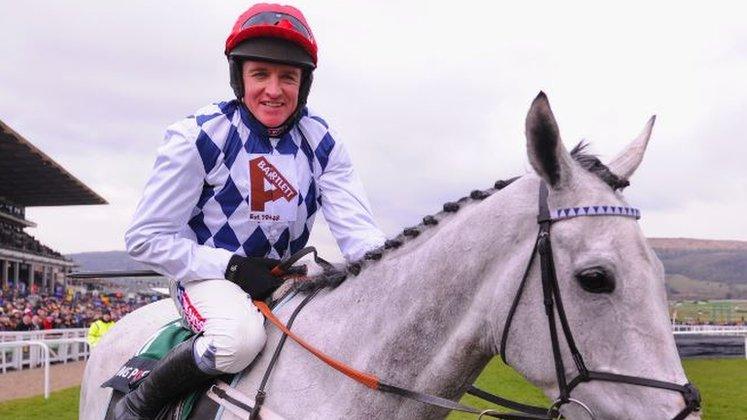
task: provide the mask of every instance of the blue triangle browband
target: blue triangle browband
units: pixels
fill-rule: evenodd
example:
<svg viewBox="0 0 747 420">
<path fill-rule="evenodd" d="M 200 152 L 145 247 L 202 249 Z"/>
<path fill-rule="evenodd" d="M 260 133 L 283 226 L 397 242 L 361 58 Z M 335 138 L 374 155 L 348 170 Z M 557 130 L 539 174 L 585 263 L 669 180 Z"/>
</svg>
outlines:
<svg viewBox="0 0 747 420">
<path fill-rule="evenodd" d="M 641 213 L 639 209 L 631 207 L 613 206 L 606 206 L 598 205 L 596 206 L 588 206 L 556 209 L 550 210 L 550 217 L 553 221 L 558 220 L 581 216 L 609 216 L 607 215 L 629 217 L 637 219 L 641 219 Z"/>
</svg>

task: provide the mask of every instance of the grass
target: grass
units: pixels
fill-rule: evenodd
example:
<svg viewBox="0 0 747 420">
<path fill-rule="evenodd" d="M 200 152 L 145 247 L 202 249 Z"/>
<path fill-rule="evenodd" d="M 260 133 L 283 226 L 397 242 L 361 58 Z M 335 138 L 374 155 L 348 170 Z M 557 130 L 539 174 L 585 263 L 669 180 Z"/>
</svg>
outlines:
<svg viewBox="0 0 747 420">
<path fill-rule="evenodd" d="M 699 389 L 703 398 L 702 418 L 707 420 L 736 419 L 747 419 L 747 359 L 685 359 L 683 363 L 687 376 Z M 477 386 L 506 398 L 534 405 L 548 406 L 550 401 L 536 388 L 527 382 L 511 368 L 503 364 L 499 358 L 495 358 L 486 368 L 477 380 Z M 467 395 L 460 402 L 480 408 L 490 408 L 489 404 Z M 459 413 L 454 413 L 447 417 L 451 420 L 472 419 L 476 416 Z"/>
<path fill-rule="evenodd" d="M 708 420 L 735 419 L 747 419 L 747 359 L 686 359 L 684 365 L 688 378 L 696 384 L 702 393 L 704 402 L 702 411 L 703 419 Z M 0 403 L 0 419 L 7 420 L 77 419 L 78 410 L 79 386 L 52 393 L 49 400 L 45 400 L 41 397 L 26 398 Z M 511 368 L 503 364 L 496 358 L 486 368 L 477 380 L 477 385 L 482 388 L 499 394 L 504 397 L 530 404 L 545 406 L 549 404 L 547 399 L 539 390 L 528 383 Z M 462 399 L 463 403 L 482 408 L 490 408 L 490 405 L 470 396 L 466 396 Z M 449 420 L 466 419 L 474 420 L 475 416 L 456 413 L 449 416 Z"/>
<path fill-rule="evenodd" d="M 747 359 L 692 359 L 684 361 L 684 366 L 689 379 L 699 388 L 703 399 L 703 419 L 747 419 Z"/>
<path fill-rule="evenodd" d="M 47 401 L 42 396 L 18 399 L 2 403 L 0 403 L 0 419 L 7 420 L 27 420 L 36 419 L 42 420 L 50 419 L 69 420 L 78 419 L 78 411 L 80 387 L 74 387 L 51 393 L 50 397 Z"/>
</svg>

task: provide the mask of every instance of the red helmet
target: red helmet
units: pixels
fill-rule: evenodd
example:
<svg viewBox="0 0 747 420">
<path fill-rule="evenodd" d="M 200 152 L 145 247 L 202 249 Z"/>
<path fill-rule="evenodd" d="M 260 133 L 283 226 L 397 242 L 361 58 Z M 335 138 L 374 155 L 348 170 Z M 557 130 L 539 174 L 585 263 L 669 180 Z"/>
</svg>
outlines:
<svg viewBox="0 0 747 420">
<path fill-rule="evenodd" d="M 282 135 L 300 118 L 308 97 L 313 80 L 313 72 L 317 63 L 317 45 L 309 26 L 300 10 L 293 7 L 275 4 L 260 3 L 251 7 L 239 17 L 226 41 L 225 53 L 229 61 L 230 83 L 238 100 L 243 103 L 244 89 L 242 70 L 242 62 L 246 60 L 254 60 L 274 62 L 296 66 L 302 68 L 302 76 L 296 110 L 283 125 L 267 130 L 275 137 Z"/>
<path fill-rule="evenodd" d="M 311 30 L 302 12 L 294 7 L 276 4 L 260 3 L 252 6 L 247 11 L 240 15 L 226 41 L 225 54 L 230 57 L 240 57 L 261 59 L 280 62 L 312 69 L 316 67 L 317 61 L 317 45 Z M 276 47 L 277 40 L 289 41 L 280 43 L 287 46 Z M 301 48 L 287 48 L 288 44 Z M 276 40 L 268 45 L 266 41 Z M 247 44 L 246 40 L 256 40 Z"/>
</svg>

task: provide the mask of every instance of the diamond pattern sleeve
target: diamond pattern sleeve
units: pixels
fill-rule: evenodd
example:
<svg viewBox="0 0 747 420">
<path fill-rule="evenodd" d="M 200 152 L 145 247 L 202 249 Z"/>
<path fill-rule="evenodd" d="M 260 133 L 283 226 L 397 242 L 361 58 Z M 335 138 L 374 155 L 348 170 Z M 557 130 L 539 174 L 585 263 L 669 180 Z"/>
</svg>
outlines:
<svg viewBox="0 0 747 420">
<path fill-rule="evenodd" d="M 227 250 L 199 244 L 193 239 L 184 234 L 196 205 L 202 198 L 206 177 L 222 153 L 194 123 L 194 119 L 187 119 L 168 128 L 164 142 L 159 149 L 154 167 L 132 221 L 125 235 L 126 248 L 131 257 L 169 278 L 184 281 L 222 278 L 233 253 Z"/>
</svg>

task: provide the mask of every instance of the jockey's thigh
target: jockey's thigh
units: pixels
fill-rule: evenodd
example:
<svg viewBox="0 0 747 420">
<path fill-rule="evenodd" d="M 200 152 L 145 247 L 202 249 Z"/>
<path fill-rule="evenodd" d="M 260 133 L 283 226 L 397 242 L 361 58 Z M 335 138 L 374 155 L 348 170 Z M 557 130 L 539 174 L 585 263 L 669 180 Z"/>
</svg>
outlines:
<svg viewBox="0 0 747 420">
<path fill-rule="evenodd" d="M 200 369 L 208 373 L 218 374 L 225 373 L 236 373 L 242 370 L 254 359 L 264 346 L 266 339 L 263 316 L 252 302 L 248 294 L 235 284 L 224 279 L 194 281 L 185 283 L 175 282 L 172 286 L 172 294 L 184 321 L 191 330 L 202 334 L 195 342 L 195 358 Z"/>
</svg>

